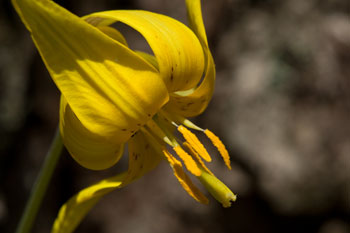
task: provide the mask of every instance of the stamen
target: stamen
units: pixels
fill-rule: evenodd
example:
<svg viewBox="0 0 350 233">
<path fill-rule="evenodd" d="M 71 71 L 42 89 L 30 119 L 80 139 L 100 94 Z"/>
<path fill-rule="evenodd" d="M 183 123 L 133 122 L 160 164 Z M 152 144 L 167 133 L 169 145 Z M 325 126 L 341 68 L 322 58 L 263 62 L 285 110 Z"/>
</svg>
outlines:
<svg viewBox="0 0 350 233">
<path fill-rule="evenodd" d="M 201 143 L 195 134 L 194 134 L 186 128 L 184 126 L 180 125 L 178 128 L 178 130 L 183 136 L 186 140 L 191 146 L 202 158 L 208 162 L 212 161 L 211 160 L 211 158 L 204 146 Z"/>
<path fill-rule="evenodd" d="M 171 155 L 167 150 L 163 149 L 163 153 L 167 159 L 169 163 L 173 169 L 175 175 L 179 182 L 185 190 L 191 196 L 197 201 L 204 204 L 208 204 L 209 201 L 202 193 L 192 182 L 191 180 L 186 174 L 182 168 L 182 166 L 181 162 Z"/>
<path fill-rule="evenodd" d="M 151 121 L 148 121 L 144 128 L 155 138 L 163 142 L 164 142 L 173 147 L 177 145 L 175 144 L 174 144 L 162 130 L 153 120 L 149 120 Z"/>
<path fill-rule="evenodd" d="M 183 120 L 183 124 L 187 127 L 195 130 L 202 131 L 203 131 L 203 129 L 199 127 L 189 120 L 185 118 Z"/>
<path fill-rule="evenodd" d="M 179 146 L 175 146 L 173 149 L 177 154 L 184 162 L 186 167 L 192 174 L 196 176 L 200 176 L 201 175 L 201 171 L 196 163 L 192 157 L 185 151 Z"/>
<path fill-rule="evenodd" d="M 219 138 L 213 133 L 209 130 L 207 128 L 204 132 L 209 139 L 210 139 L 213 144 L 218 150 L 222 157 L 224 161 L 226 166 L 231 170 L 230 159 L 229 154 L 225 147 L 225 146 Z"/>
<path fill-rule="evenodd" d="M 171 125 L 171 123 L 167 121 L 163 118 L 158 116 L 158 113 L 154 118 L 154 122 L 157 126 L 163 133 L 164 134 L 169 138 L 174 146 L 178 145 L 176 139 L 172 133 L 173 129 L 174 131 L 173 125 Z"/>
<path fill-rule="evenodd" d="M 178 124 L 182 124 L 189 128 L 200 131 L 204 131 L 204 130 L 196 125 L 192 122 L 186 118 L 183 117 L 177 114 L 169 114 L 169 113 L 165 111 L 161 111 L 161 114 L 171 121 L 173 124 L 174 125 L 177 127 L 180 125 Z"/>
<path fill-rule="evenodd" d="M 211 174 L 213 174 L 205 164 L 199 155 L 191 146 L 188 142 L 184 142 L 183 145 L 185 149 L 189 152 L 189 154 L 193 156 L 194 158 L 200 165 L 205 171 Z"/>
</svg>

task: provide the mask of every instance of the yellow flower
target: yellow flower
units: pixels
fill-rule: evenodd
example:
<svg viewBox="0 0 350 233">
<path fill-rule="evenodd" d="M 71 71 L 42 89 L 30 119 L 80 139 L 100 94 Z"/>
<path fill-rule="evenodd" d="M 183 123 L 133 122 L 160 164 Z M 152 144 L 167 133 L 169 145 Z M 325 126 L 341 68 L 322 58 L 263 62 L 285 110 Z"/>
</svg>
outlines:
<svg viewBox="0 0 350 233">
<path fill-rule="evenodd" d="M 190 28 L 167 16 L 139 10 L 119 10 L 94 13 L 80 18 L 49 0 L 12 0 L 13 5 L 31 34 L 33 40 L 53 80 L 61 92 L 60 117 L 60 131 L 65 146 L 75 160 L 84 167 L 95 170 L 105 169 L 114 165 L 121 157 L 126 143 L 129 151 L 129 166 L 128 171 L 100 182 L 83 190 L 73 197 L 62 207 L 56 220 L 52 232 L 72 232 L 89 210 L 106 194 L 117 188 L 123 187 L 151 170 L 163 159 L 168 161 L 181 185 L 194 199 L 202 203 L 208 203 L 208 200 L 192 182 L 184 171 L 182 161 L 187 170 L 200 180 L 206 189 L 227 208 L 236 197 L 206 166 L 203 160 L 210 163 L 211 157 L 196 136 L 188 128 L 205 133 L 218 149 L 227 167 L 231 169 L 228 153 L 221 141 L 211 131 L 201 129 L 185 118 L 196 116 L 205 110 L 213 93 L 215 78 L 215 69 L 213 59 L 209 49 L 201 13 L 200 0 L 186 0 Z M 151 47 L 154 55 L 131 50 L 122 34 L 109 25 L 119 21 L 141 33 Z M 181 138 L 173 135 L 176 130 L 182 134 Z"/>
</svg>

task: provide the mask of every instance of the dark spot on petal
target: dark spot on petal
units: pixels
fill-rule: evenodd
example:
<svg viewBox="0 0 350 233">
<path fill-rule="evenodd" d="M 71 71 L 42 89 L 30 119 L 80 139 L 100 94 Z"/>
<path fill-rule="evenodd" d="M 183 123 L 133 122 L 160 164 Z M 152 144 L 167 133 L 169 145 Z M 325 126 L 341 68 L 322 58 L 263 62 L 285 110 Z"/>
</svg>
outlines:
<svg viewBox="0 0 350 233">
<path fill-rule="evenodd" d="M 135 161 L 139 158 L 139 154 L 137 153 L 133 153 L 133 158 L 134 156 Z"/>
<path fill-rule="evenodd" d="M 150 148 L 150 145 L 147 143 L 145 146 L 145 148 L 146 150 Z"/>
<path fill-rule="evenodd" d="M 127 129 L 120 129 L 123 131 L 127 131 Z"/>
</svg>

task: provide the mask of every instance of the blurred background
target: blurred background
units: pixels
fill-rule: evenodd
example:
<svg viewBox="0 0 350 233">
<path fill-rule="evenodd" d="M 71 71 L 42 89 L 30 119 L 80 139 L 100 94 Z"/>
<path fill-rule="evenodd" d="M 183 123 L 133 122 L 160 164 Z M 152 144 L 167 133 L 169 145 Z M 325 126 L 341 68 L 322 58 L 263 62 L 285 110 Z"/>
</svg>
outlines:
<svg viewBox="0 0 350 233">
<path fill-rule="evenodd" d="M 152 172 L 138 181 L 105 197 L 78 227 L 76 233 L 173 233 L 180 232 L 203 233 L 280 233 L 345 233 L 350 232 L 350 64 L 350 0 L 217 0 L 213 1 L 202 1 L 204 18 L 210 45 L 217 66 L 217 78 L 215 94 L 206 112 L 193 120 L 202 127 L 211 129 L 223 140 L 230 153 L 233 167 L 232 171 L 227 170 L 213 146 L 207 143 L 207 148 L 215 158 L 211 168 L 239 197 L 231 208 L 225 209 L 211 197 L 208 207 L 197 203 L 180 187 L 167 163 L 163 163 Z M 42 164 L 54 134 L 58 119 L 59 92 L 51 80 L 27 32 L 7 0 L 1 0 L 0 21 L 0 233 L 14 232 L 35 179 Z M 81 189 L 103 178 L 116 174 L 127 167 L 127 159 L 123 160 L 114 167 L 105 171 L 90 171 L 79 166 L 65 151 L 57 168 L 32 232 L 42 233 L 49 232 L 60 206 L 70 197 Z M 144 9 L 168 15 L 186 23 L 185 5 L 183 0 L 80 0 L 70 1 L 56 1 L 79 16 L 98 11 L 116 9 Z M 148 50 L 142 38 L 129 28 L 119 25 L 133 48 Z"/>
</svg>

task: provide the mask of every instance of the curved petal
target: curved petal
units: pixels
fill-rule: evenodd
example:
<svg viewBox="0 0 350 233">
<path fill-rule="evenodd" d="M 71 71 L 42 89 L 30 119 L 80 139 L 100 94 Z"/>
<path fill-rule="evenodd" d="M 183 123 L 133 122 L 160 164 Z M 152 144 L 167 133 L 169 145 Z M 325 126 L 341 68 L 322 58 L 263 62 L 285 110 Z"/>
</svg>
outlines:
<svg viewBox="0 0 350 233">
<path fill-rule="evenodd" d="M 136 53 L 142 57 L 151 64 L 158 70 L 159 70 L 159 66 L 156 58 L 152 55 L 142 51 L 135 51 Z"/>
<path fill-rule="evenodd" d="M 132 134 L 150 119 L 168 100 L 168 92 L 163 80 L 159 77 L 159 72 L 150 64 L 134 52 L 122 44 L 108 36 L 93 26 L 59 6 L 52 1 L 44 0 L 11 0 L 22 20 L 30 32 L 44 62 L 50 73 L 52 78 L 66 99 L 72 110 L 85 128 L 95 134 L 99 135 L 109 141 L 119 144 L 126 142 Z"/>
<path fill-rule="evenodd" d="M 64 144 L 71 155 L 79 164 L 89 169 L 98 170 L 109 168 L 119 161 L 123 153 L 124 145 L 110 142 L 99 135 L 95 134 L 84 127 L 72 110 L 63 96 L 61 96 L 60 111 L 60 130 Z"/>
<path fill-rule="evenodd" d="M 162 158 L 159 154 L 159 151 L 155 150 L 151 143 L 149 138 L 145 136 L 142 131 L 138 131 L 128 142 L 129 156 L 129 162 L 128 175 L 123 182 L 123 186 L 124 186 L 137 179 L 144 175 L 146 173 L 150 171 L 158 165 Z"/>
<path fill-rule="evenodd" d="M 168 102 L 164 107 L 165 110 L 173 113 L 178 114 L 184 117 L 193 117 L 198 115 L 202 113 L 207 107 L 212 97 L 214 91 L 215 83 L 215 65 L 212 57 L 209 50 L 208 52 L 208 63 L 206 69 L 206 73 L 204 78 L 199 87 L 195 89 L 192 93 L 185 95 L 180 94 L 182 93 L 172 93 Z"/>
<path fill-rule="evenodd" d="M 108 25 L 120 21 L 130 26 L 143 35 L 152 49 L 158 62 L 160 73 L 168 88 L 169 92 L 191 89 L 196 86 L 202 77 L 204 68 L 204 58 L 201 46 L 197 38 L 191 30 L 181 23 L 169 17 L 154 13 L 137 10 L 132 11 L 119 10 L 113 11 L 98 12 L 82 17 L 88 22 L 95 26 Z"/>
<path fill-rule="evenodd" d="M 96 184 L 84 189 L 74 196 L 67 201 L 60 209 L 57 217 L 52 228 L 51 233 L 69 233 L 73 232 L 82 220 L 87 214 L 103 196 L 120 187 L 127 174 L 123 173 L 116 176 L 103 180 Z"/>
<path fill-rule="evenodd" d="M 191 30 L 192 29 L 199 39 L 203 47 L 204 47 L 208 48 L 208 44 L 207 39 L 205 28 L 203 21 L 201 7 L 201 0 L 186 0 L 187 14 L 190 26 Z"/>
<path fill-rule="evenodd" d="M 78 225 L 95 204 L 105 195 L 118 188 L 124 187 L 153 169 L 160 162 L 162 158 L 157 150 L 152 146 L 153 144 L 148 137 L 140 131 L 133 136 L 129 143 L 129 167 L 128 171 L 116 176 L 104 180 L 81 191 L 62 206 L 56 219 L 51 233 L 71 233 Z"/>
<path fill-rule="evenodd" d="M 171 96 L 169 101 L 165 107 L 168 111 L 179 114 L 185 117 L 192 117 L 198 115 L 203 112 L 206 108 L 213 94 L 215 83 L 215 64 L 209 49 L 204 25 L 202 17 L 200 0 L 186 0 L 187 10 L 190 27 L 199 39 L 203 48 L 206 59 L 205 75 L 200 85 L 190 93 L 173 93 Z"/>
<path fill-rule="evenodd" d="M 101 26 L 96 28 L 98 28 L 98 29 L 113 39 L 119 42 L 128 47 L 127 41 L 126 40 L 124 36 L 116 29 L 109 26 Z"/>
</svg>

